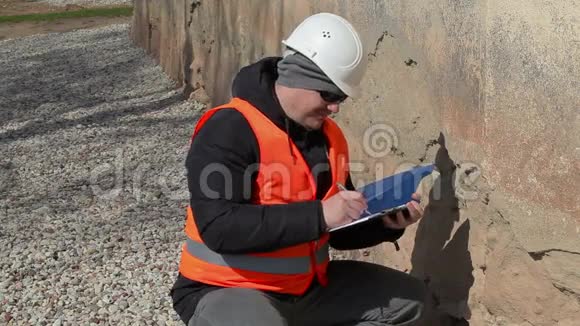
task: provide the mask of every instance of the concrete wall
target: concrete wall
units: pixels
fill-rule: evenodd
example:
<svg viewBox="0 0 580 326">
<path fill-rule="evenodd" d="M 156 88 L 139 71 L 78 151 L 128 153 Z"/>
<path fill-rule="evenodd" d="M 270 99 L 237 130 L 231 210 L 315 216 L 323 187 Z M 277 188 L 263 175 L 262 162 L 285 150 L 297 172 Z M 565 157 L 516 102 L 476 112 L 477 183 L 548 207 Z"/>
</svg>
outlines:
<svg viewBox="0 0 580 326">
<path fill-rule="evenodd" d="M 136 0 L 132 30 L 132 38 L 156 57 L 169 75 L 184 84 L 184 91 L 193 93 L 193 98 L 220 104 L 228 100 L 231 79 L 238 69 L 264 55 L 279 55 L 281 40 L 305 17 L 315 12 L 328 11 L 342 15 L 353 23 L 366 41 L 370 64 L 363 86 L 365 92 L 361 98 L 345 102 L 337 118 L 349 138 L 352 154 L 355 180 L 361 182 L 392 173 L 410 164 L 435 162 L 442 173 L 423 184 L 427 205 L 425 218 L 406 232 L 400 253 L 387 243 L 369 250 L 336 253 L 336 258 L 354 258 L 396 266 L 426 280 L 438 299 L 442 325 L 468 320 L 472 325 L 569 325 L 580 317 L 580 191 L 580 0 L 541 1 L 510 0 L 306 1 L 229 0 L 225 1 L 158 1 Z"/>
</svg>

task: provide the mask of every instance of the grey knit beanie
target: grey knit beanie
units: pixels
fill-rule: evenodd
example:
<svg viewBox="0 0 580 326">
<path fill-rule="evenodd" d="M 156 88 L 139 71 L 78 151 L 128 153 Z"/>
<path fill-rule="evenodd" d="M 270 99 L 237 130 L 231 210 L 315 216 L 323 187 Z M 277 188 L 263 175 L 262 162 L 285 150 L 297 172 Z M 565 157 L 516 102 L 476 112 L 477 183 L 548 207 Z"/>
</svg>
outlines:
<svg viewBox="0 0 580 326">
<path fill-rule="evenodd" d="M 292 88 L 300 88 L 321 91 L 325 91 L 339 95 L 346 96 L 315 63 L 300 53 L 296 52 L 296 53 L 287 55 L 277 63 L 278 78 L 277 82 L 281 85 Z"/>
</svg>

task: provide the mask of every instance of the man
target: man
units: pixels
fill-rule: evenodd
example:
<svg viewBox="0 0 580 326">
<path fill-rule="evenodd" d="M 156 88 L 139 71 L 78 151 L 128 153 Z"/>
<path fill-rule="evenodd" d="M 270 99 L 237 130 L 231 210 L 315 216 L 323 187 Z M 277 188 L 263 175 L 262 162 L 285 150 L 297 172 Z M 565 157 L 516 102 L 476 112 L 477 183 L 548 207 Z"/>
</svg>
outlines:
<svg viewBox="0 0 580 326">
<path fill-rule="evenodd" d="M 346 141 L 339 127 L 327 115 L 339 112 L 339 104 L 349 96 L 355 96 L 366 67 L 366 56 L 359 35 L 347 21 L 336 15 L 322 13 L 306 18 L 284 43 L 287 49 L 283 58 L 267 58 L 241 69 L 233 83 L 233 101 L 205 113 L 196 126 L 186 164 L 191 198 L 185 228 L 187 240 L 183 247 L 178 277 L 171 292 L 175 309 L 185 323 L 192 326 L 211 325 L 415 325 L 423 314 L 426 291 L 421 282 L 404 273 L 371 263 L 351 261 L 328 261 L 328 246 L 341 250 L 363 248 L 398 239 L 406 227 L 422 217 L 423 212 L 416 202 L 408 202 L 409 216 L 398 215 L 328 233 L 329 229 L 357 220 L 366 208 L 365 198 L 356 191 L 338 189 L 338 183 L 354 189 L 347 169 L 348 153 Z"/>
</svg>

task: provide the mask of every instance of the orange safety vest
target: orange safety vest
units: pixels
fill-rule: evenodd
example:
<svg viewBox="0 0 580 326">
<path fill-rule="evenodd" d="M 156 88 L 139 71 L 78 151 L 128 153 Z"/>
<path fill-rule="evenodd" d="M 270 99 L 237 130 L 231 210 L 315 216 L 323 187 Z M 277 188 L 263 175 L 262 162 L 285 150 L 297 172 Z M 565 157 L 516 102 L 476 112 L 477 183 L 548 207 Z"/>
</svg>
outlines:
<svg viewBox="0 0 580 326">
<path fill-rule="evenodd" d="M 179 271 L 186 278 L 208 284 L 225 287 L 242 287 L 300 295 L 308 289 L 315 275 L 323 286 L 327 284 L 326 271 L 329 259 L 328 233 L 323 234 L 319 240 L 267 252 L 246 254 L 220 254 L 213 251 L 205 245 L 198 231 L 192 209 L 188 206 L 185 230 L 187 237 L 182 249 Z M 248 122 L 258 142 L 260 155 L 256 179 L 253 186 L 252 203 L 261 205 L 282 204 L 316 199 L 316 185 L 308 165 L 293 142 L 289 139 L 287 134 L 281 130 L 261 112 L 249 103 L 235 97 L 230 103 L 207 111 L 200 119 L 196 126 L 192 139 L 212 115 L 222 108 L 233 108 L 240 112 Z M 337 182 L 344 184 L 347 178 L 348 149 L 346 140 L 342 132 L 335 122 L 328 118 L 323 125 L 323 130 L 328 142 L 328 156 L 332 177 L 332 185 L 323 198 L 328 198 L 338 191 Z M 289 151 L 289 142 L 296 157 Z"/>
</svg>

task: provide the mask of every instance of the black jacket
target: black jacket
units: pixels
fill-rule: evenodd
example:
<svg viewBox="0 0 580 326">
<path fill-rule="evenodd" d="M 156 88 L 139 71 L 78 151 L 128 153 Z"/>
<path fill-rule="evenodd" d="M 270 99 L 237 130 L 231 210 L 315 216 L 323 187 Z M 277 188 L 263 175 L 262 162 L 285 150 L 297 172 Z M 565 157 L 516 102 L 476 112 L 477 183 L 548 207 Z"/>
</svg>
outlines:
<svg viewBox="0 0 580 326">
<path fill-rule="evenodd" d="M 326 152 L 326 141 L 322 131 L 308 131 L 285 116 L 274 92 L 274 83 L 277 77 L 276 66 L 279 58 L 267 58 L 241 69 L 233 83 L 232 95 L 250 102 L 289 135 L 309 165 L 317 183 L 318 200 L 280 205 L 255 205 L 250 203 L 248 196 L 244 196 L 244 187 L 250 187 L 249 183 L 244 184 L 245 171 L 248 166 L 257 163 L 259 152 L 257 141 L 248 123 L 242 114 L 232 109 L 220 110 L 209 119 L 192 142 L 186 163 L 190 203 L 196 217 L 196 224 L 204 243 L 215 252 L 231 254 L 270 251 L 318 239 L 326 228 L 320 199 L 330 187 L 331 179 Z M 394 241 L 403 234 L 403 230 L 385 229 L 380 220 L 373 223 L 363 223 L 354 228 L 332 233 L 329 242 L 332 247 L 339 250 L 356 249 L 373 246 L 385 241 Z M 208 292 L 220 288 L 189 280 L 179 274 L 171 292 L 175 309 L 185 323 L 190 319 L 200 298 Z M 212 163 L 218 163 L 230 171 L 231 187 L 227 187 L 222 173 L 213 173 L 200 182 L 202 171 Z M 346 187 L 350 189 L 354 188 L 349 176 Z"/>
</svg>

